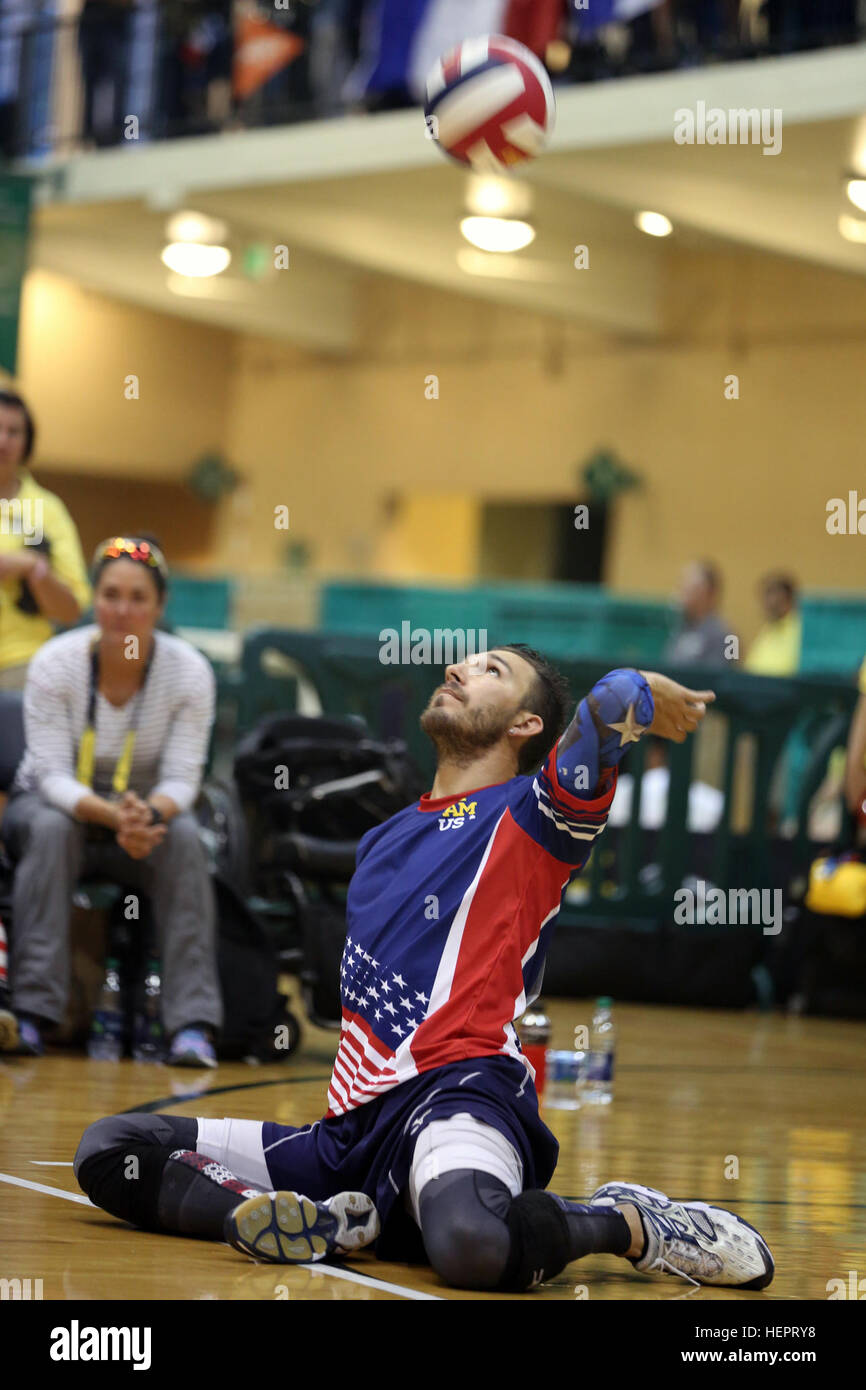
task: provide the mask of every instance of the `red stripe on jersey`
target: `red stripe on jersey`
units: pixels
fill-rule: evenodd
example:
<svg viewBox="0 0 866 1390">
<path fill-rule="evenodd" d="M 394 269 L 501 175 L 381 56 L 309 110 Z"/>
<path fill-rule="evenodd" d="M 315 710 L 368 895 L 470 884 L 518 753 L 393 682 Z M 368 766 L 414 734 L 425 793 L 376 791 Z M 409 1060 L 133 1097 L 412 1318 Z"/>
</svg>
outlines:
<svg viewBox="0 0 866 1390">
<path fill-rule="evenodd" d="M 539 854 L 539 845 L 517 825 L 507 808 L 500 822 L 465 921 L 448 1000 L 418 1026 L 411 1039 L 410 1052 L 419 1073 L 455 1060 L 499 1053 L 508 1045 L 502 1020 L 510 1020 L 513 1008 L 523 989 L 522 960 L 546 919 L 559 905 L 570 868 L 548 853 Z"/>
<path fill-rule="evenodd" d="M 559 780 L 557 765 L 557 746 L 551 750 L 545 769 L 550 785 L 553 804 L 561 804 L 565 812 L 574 812 L 572 819 L 579 819 L 583 814 L 589 819 L 606 816 L 612 803 L 617 783 L 618 767 L 608 768 L 603 770 L 600 780 L 605 781 L 607 774 L 612 773 L 608 789 L 593 799 L 583 799 L 564 788 Z"/>
<path fill-rule="evenodd" d="M 343 1007 L 343 1028 L 329 1088 L 329 1097 L 335 1098 L 344 1109 L 371 1099 L 383 1089 L 387 1089 L 396 1084 L 397 1079 L 393 1066 L 394 1052 L 376 1036 L 362 1017 Z M 362 1034 L 366 1048 L 350 1030 L 350 1025 Z M 328 1114 L 334 1113 L 333 1104 Z"/>
</svg>

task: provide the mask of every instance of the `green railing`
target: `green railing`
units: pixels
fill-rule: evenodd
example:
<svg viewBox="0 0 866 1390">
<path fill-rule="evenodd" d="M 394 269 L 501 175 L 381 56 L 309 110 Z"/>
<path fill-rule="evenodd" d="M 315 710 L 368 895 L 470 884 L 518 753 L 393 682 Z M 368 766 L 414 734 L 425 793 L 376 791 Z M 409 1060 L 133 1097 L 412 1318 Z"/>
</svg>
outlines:
<svg viewBox="0 0 866 1390">
<path fill-rule="evenodd" d="M 810 754 L 800 779 L 793 824 L 788 827 L 785 862 L 797 861 L 803 870 L 809 858 L 808 806 L 833 746 L 843 742 L 857 696 L 853 686 L 834 679 L 756 677 L 734 670 L 666 669 L 666 673 L 694 688 L 714 688 L 718 699 L 700 737 L 714 740 L 725 812 L 712 835 L 703 839 L 703 873 L 718 887 L 778 887 L 777 820 L 782 811 L 770 796 L 793 731 L 811 730 Z M 433 779 L 433 748 L 418 726 L 419 717 L 442 674 L 436 666 L 382 664 L 378 639 L 354 634 L 299 632 L 281 629 L 258 629 L 246 635 L 237 681 L 240 733 L 270 708 L 295 708 L 298 691 L 303 685 L 314 690 L 325 714 L 360 714 L 377 737 L 403 737 L 426 776 Z M 583 876 L 583 901 L 566 901 L 562 921 L 612 917 L 659 921 L 671 918 L 675 891 L 696 868 L 696 838 L 687 828 L 689 793 L 701 752 L 694 738 L 683 744 L 666 744 L 669 775 L 667 812 L 663 826 L 657 832 L 645 832 L 638 819 L 647 745 L 637 744 L 621 766 L 635 778 L 629 823 L 603 837 Z M 558 661 L 577 701 L 606 671 L 626 663 L 612 657 Z M 649 884 L 642 872 L 650 859 L 658 866 Z M 612 871 L 604 856 L 615 846 L 615 865 Z"/>
</svg>

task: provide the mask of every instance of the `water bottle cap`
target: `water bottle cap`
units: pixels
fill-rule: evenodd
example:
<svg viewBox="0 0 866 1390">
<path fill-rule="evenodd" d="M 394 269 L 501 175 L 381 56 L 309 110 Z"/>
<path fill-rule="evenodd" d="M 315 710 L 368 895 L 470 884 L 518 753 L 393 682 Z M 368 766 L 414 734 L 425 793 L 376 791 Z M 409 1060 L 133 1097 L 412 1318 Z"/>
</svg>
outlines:
<svg viewBox="0 0 866 1390">
<path fill-rule="evenodd" d="M 608 1008 L 612 1007 L 613 999 L 608 996 L 602 996 L 597 999 L 598 1006 Z"/>
</svg>

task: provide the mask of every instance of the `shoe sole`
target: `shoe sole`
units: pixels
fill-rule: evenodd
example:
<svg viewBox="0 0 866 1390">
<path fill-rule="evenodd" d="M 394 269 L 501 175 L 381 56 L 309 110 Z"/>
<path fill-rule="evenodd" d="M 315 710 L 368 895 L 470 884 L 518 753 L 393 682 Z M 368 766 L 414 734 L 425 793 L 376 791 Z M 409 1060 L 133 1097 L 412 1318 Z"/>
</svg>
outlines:
<svg viewBox="0 0 866 1390">
<path fill-rule="evenodd" d="M 696 1201 L 672 1199 L 657 1189 L 649 1189 L 637 1184 L 604 1184 L 597 1192 L 602 1192 L 608 1187 L 623 1187 L 629 1195 L 618 1197 L 605 1197 L 601 1199 L 602 1203 L 620 1204 L 630 1201 L 639 1207 L 641 1203 L 662 1213 L 672 1204 L 683 1206 L 686 1210 L 693 1208 L 704 1211 L 719 1211 L 747 1228 L 757 1239 L 759 1252 L 764 1262 L 764 1272 L 748 1282 L 738 1284 L 716 1285 L 711 1286 L 747 1290 L 762 1290 L 771 1283 L 775 1273 L 775 1263 L 771 1252 L 764 1238 L 758 1230 L 738 1214 L 720 1206 Z M 594 1194 L 590 1202 L 596 1200 Z"/>
<path fill-rule="evenodd" d="M 262 1194 L 246 1199 L 230 1212 L 225 1223 L 224 1233 L 229 1245 L 255 1259 L 273 1263 L 288 1264 L 318 1262 L 335 1252 L 341 1253 L 347 1248 L 362 1248 L 378 1235 L 378 1218 L 370 1225 L 347 1229 L 347 1217 L 375 1216 L 375 1209 L 369 1197 L 360 1193 L 344 1193 L 332 1199 L 329 1209 L 298 1193 L 283 1191 Z"/>
<path fill-rule="evenodd" d="M 11 1052 L 18 1048 L 19 1042 L 19 1031 L 16 1017 L 8 1010 L 0 1008 L 0 1052 Z"/>
</svg>

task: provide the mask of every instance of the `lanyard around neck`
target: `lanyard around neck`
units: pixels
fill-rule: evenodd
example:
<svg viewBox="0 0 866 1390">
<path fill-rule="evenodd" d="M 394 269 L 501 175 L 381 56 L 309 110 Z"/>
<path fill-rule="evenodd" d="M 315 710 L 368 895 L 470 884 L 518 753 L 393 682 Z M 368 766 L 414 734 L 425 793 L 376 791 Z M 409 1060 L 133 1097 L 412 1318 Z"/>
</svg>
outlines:
<svg viewBox="0 0 866 1390">
<path fill-rule="evenodd" d="M 99 675 L 99 639 L 91 646 L 90 663 L 90 678 L 87 719 L 87 725 L 80 741 L 77 766 L 77 779 L 85 785 L 92 787 L 95 766 L 96 716 Z M 153 637 L 140 688 L 133 697 L 130 723 L 125 735 L 123 747 L 112 776 L 112 790 L 121 796 L 128 788 L 142 701 L 157 642 Z"/>
</svg>

